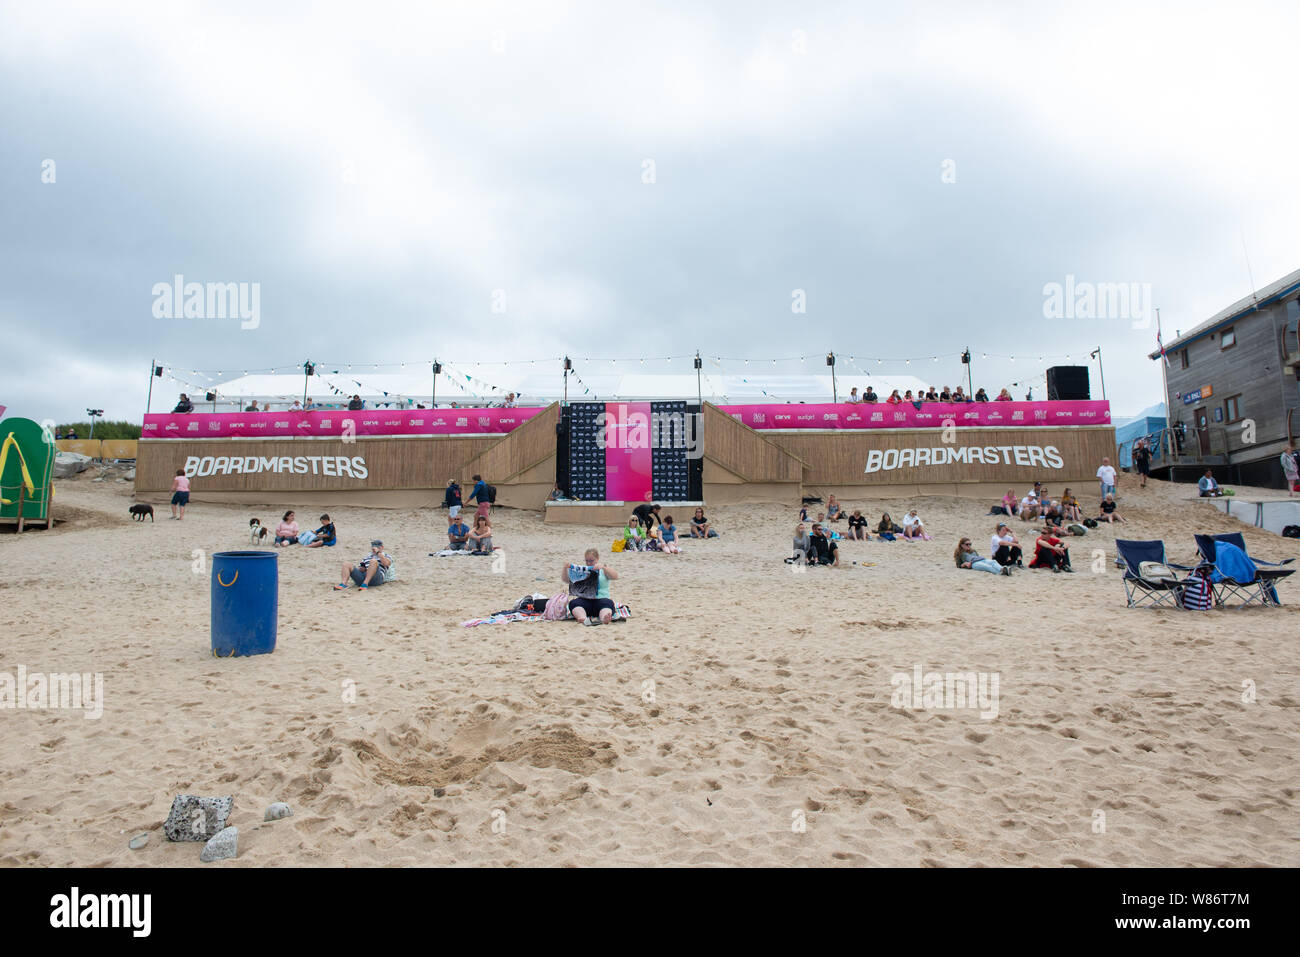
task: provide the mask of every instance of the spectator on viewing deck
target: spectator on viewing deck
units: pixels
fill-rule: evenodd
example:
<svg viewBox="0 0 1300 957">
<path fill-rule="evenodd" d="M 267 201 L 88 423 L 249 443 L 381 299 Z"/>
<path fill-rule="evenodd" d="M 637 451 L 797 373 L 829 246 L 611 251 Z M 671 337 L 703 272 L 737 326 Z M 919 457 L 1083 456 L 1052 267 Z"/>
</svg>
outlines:
<svg viewBox="0 0 1300 957">
<path fill-rule="evenodd" d="M 909 389 L 904 393 L 903 400 L 907 402 L 916 402 L 912 390 Z"/>
<path fill-rule="evenodd" d="M 470 532 L 469 527 L 455 515 L 451 515 L 449 519 L 449 523 L 447 531 L 449 550 L 460 551 L 466 549 Z"/>
<path fill-rule="evenodd" d="M 607 624 L 612 621 L 616 608 L 610 596 L 609 582 L 618 578 L 618 574 L 607 566 L 599 562 L 599 553 L 595 548 L 585 550 L 583 564 L 567 564 L 563 566 L 562 579 L 567 587 L 570 597 L 568 605 L 570 613 L 579 624 Z"/>
<path fill-rule="evenodd" d="M 1113 495 L 1107 495 L 1100 504 L 1098 520 L 1113 524 L 1117 521 L 1123 523 L 1127 523 L 1127 519 L 1117 512 Z"/>
<path fill-rule="evenodd" d="M 962 387 L 958 386 L 953 393 L 952 397 L 952 401 L 956 403 L 964 403 L 970 401 L 963 391 Z"/>
<path fill-rule="evenodd" d="M 1076 497 L 1072 495 L 1071 489 L 1067 487 L 1064 491 L 1062 498 L 1060 501 L 1060 506 L 1063 516 L 1067 519 L 1074 522 L 1082 522 L 1082 516 L 1081 508 Z"/>
<path fill-rule="evenodd" d="M 1206 469 L 1202 478 L 1198 481 L 1198 485 L 1200 497 L 1221 497 L 1222 491 L 1214 477 L 1211 469 Z"/>
<path fill-rule="evenodd" d="M 837 544 L 830 536 L 825 528 L 818 524 L 814 524 L 811 537 L 816 564 L 838 567 L 840 563 Z"/>
<path fill-rule="evenodd" d="M 878 399 L 871 386 L 868 386 L 864 392 L 862 401 L 865 403 L 876 403 Z"/>
<path fill-rule="evenodd" d="M 949 387 L 945 385 L 938 399 L 943 402 L 952 402 L 952 393 Z"/>
<path fill-rule="evenodd" d="M 173 519 L 183 520 L 185 508 L 188 504 L 190 492 L 190 482 L 183 469 L 178 469 L 175 474 L 172 485 L 172 492 L 171 507 Z"/>
<path fill-rule="evenodd" d="M 691 520 L 691 526 L 690 533 L 692 538 L 707 538 L 718 537 L 718 533 L 711 527 L 701 507 L 696 507 L 694 515 Z"/>
<path fill-rule="evenodd" d="M 1296 491 L 1300 491 L 1300 460 L 1293 444 L 1289 443 L 1279 458 L 1290 497 L 1294 495 Z"/>
<path fill-rule="evenodd" d="M 899 404 L 903 401 L 897 389 L 894 389 L 886 401 L 890 404 Z"/>
<path fill-rule="evenodd" d="M 1111 465 L 1108 457 L 1103 457 L 1101 465 L 1098 469 L 1096 474 L 1100 484 L 1100 494 L 1103 499 L 1108 495 L 1115 495 L 1117 477 L 1115 468 Z"/>
<path fill-rule="evenodd" d="M 932 540 L 926 532 L 923 523 L 919 516 L 917 509 L 913 508 L 903 518 L 903 531 L 904 539 L 909 541 L 916 540 Z"/>
<path fill-rule="evenodd" d="M 176 406 L 173 410 L 173 414 L 184 414 L 193 412 L 194 407 L 187 394 L 182 393 Z"/>
<path fill-rule="evenodd" d="M 1045 529 L 1036 540 L 1034 557 L 1030 564 L 1030 568 L 1050 567 L 1054 573 L 1073 571 L 1070 565 L 1068 547 L 1055 535 L 1051 529 Z"/>
<path fill-rule="evenodd" d="M 462 504 L 461 488 L 454 478 L 449 480 L 444 495 L 444 507 L 448 508 L 450 518 L 454 519 L 458 517 Z"/>
<path fill-rule="evenodd" d="M 1140 476 L 1140 487 L 1145 489 L 1149 473 L 1152 453 L 1144 437 L 1137 441 L 1132 453 L 1132 460 Z"/>
<path fill-rule="evenodd" d="M 670 553 L 680 553 L 681 549 L 677 541 L 677 531 L 672 516 L 668 515 L 664 517 L 663 521 L 658 530 L 661 544 L 664 551 Z"/>
<path fill-rule="evenodd" d="M 512 392 L 507 395 L 503 405 L 506 408 L 515 408 L 517 403 L 516 394 Z"/>
<path fill-rule="evenodd" d="M 851 404 L 857 404 L 860 400 L 857 387 L 853 387 L 846 401 Z"/>
<path fill-rule="evenodd" d="M 659 514 L 662 507 L 658 504 L 650 504 L 642 503 L 633 509 L 634 520 L 648 530 L 653 527 L 659 525 Z"/>
<path fill-rule="evenodd" d="M 364 409 L 364 403 L 359 395 L 354 394 L 349 401 L 347 408 L 351 411 L 358 411 Z"/>
<path fill-rule="evenodd" d="M 852 515 L 848 517 L 848 537 L 858 540 L 869 540 L 870 536 L 868 532 L 868 520 L 862 515 L 861 510 L 855 510 Z"/>
<path fill-rule="evenodd" d="M 990 558 L 981 558 L 974 549 L 969 538 L 961 538 L 954 552 L 954 562 L 958 568 L 977 570 L 1009 577 L 1012 573 L 1010 565 L 1002 565 Z"/>
<path fill-rule="evenodd" d="M 1022 555 L 1022 550 L 1017 538 L 1006 523 L 999 523 L 991 539 L 991 546 L 992 556 L 1000 565 L 1007 566 L 1015 565 L 1023 568 Z"/>
<path fill-rule="evenodd" d="M 985 403 L 989 402 L 989 398 L 984 388 L 982 387 L 975 392 L 974 401 L 980 403 Z"/>
<path fill-rule="evenodd" d="M 337 543 L 336 528 L 328 514 L 322 514 L 319 519 L 322 525 L 311 533 L 311 539 L 306 543 L 306 547 L 332 547 Z"/>
<path fill-rule="evenodd" d="M 319 407 L 313 398 L 309 397 L 304 407 L 303 407 L 305 411 L 317 410 Z"/>
<path fill-rule="evenodd" d="M 334 590 L 346 590 L 352 582 L 357 588 L 363 590 L 390 582 L 396 577 L 392 558 L 383 549 L 382 540 L 371 540 L 370 554 L 358 564 L 343 564 L 342 581 L 334 586 Z"/>
<path fill-rule="evenodd" d="M 487 484 L 478 473 L 471 477 L 475 484 L 468 500 L 477 501 L 476 517 L 490 515 L 490 503 L 488 499 L 488 491 Z"/>
<path fill-rule="evenodd" d="M 285 512 L 280 523 L 275 530 L 274 544 L 278 546 L 284 546 L 296 544 L 300 531 L 295 519 L 295 513 L 292 509 Z"/>
<path fill-rule="evenodd" d="M 843 519 L 844 517 L 842 508 L 835 495 L 831 494 L 828 498 L 826 517 L 827 522 L 835 522 Z"/>
<path fill-rule="evenodd" d="M 930 386 L 924 397 L 925 401 L 931 402 L 940 400 L 940 394 L 936 392 L 933 386 Z"/>
<path fill-rule="evenodd" d="M 1030 387 L 1027 392 L 1025 397 L 1025 401 L 1033 401 L 1032 387 Z"/>
<path fill-rule="evenodd" d="M 289 411 L 303 411 L 303 407 L 301 401 L 297 399 L 295 399 L 289 408 Z"/>
<path fill-rule="evenodd" d="M 244 410 L 246 412 L 257 412 L 261 411 L 258 406 L 258 402 L 255 398 Z"/>
<path fill-rule="evenodd" d="M 1003 388 L 1000 392 L 995 401 L 1013 401 L 1013 398 L 1007 388 Z"/>
<path fill-rule="evenodd" d="M 489 555 L 493 552 L 492 529 L 486 515 L 477 515 L 474 521 L 474 526 L 470 531 L 468 537 L 468 543 L 471 547 L 471 555 Z"/>
</svg>

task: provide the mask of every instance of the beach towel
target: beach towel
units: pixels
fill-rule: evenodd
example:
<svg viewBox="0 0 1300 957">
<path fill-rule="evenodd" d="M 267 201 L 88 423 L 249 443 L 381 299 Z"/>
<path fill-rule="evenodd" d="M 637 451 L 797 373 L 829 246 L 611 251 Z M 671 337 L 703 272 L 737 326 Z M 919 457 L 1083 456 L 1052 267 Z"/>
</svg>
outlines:
<svg viewBox="0 0 1300 957">
<path fill-rule="evenodd" d="M 581 582 L 591 574 L 592 570 L 591 566 L 575 564 L 570 564 L 568 570 L 569 582 L 574 583 Z"/>
<path fill-rule="evenodd" d="M 1257 569 L 1249 557 L 1239 548 L 1227 542 L 1218 542 L 1215 557 L 1215 567 L 1210 579 L 1217 584 L 1228 577 L 1241 584 L 1254 582 L 1257 577 Z"/>
<path fill-rule="evenodd" d="M 473 554 L 469 549 L 452 550 L 448 548 L 439 551 L 433 554 L 437 557 L 464 556 Z"/>
<path fill-rule="evenodd" d="M 516 612 L 500 613 L 480 618 L 471 619 L 461 623 L 463 627 L 473 627 L 484 624 L 495 624 L 522 621 L 541 621 L 544 617 L 540 614 Z"/>
</svg>

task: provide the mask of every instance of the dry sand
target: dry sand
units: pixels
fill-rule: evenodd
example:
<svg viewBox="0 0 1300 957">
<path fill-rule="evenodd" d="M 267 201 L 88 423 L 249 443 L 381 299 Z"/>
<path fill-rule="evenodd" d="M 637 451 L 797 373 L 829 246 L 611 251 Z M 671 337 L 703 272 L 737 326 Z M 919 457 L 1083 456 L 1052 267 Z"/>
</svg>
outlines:
<svg viewBox="0 0 1300 957">
<path fill-rule="evenodd" d="M 775 506 L 710 509 L 723 538 L 685 544 L 683 555 L 608 555 L 611 530 L 545 526 L 537 513 L 499 510 L 495 523 L 505 569 L 486 559 L 426 558 L 443 536 L 443 511 L 338 509 L 339 548 L 282 551 L 279 643 L 274 655 L 217 661 L 209 655 L 209 569 L 194 573 L 192 553 L 246 548 L 250 514 L 274 526 L 275 509 L 195 504 L 185 521 L 129 522 L 130 486 L 79 479 L 58 484 L 60 528 L 0 537 L 0 671 L 103 672 L 106 708 L 100 721 L 69 711 L 0 711 L 0 863 L 50 865 L 198 865 L 200 844 L 167 844 L 160 828 L 175 793 L 234 794 L 241 857 L 221 865 L 1300 865 L 1295 759 L 1300 750 L 1300 584 L 1281 585 L 1284 608 L 1187 612 L 1125 609 L 1108 527 L 1074 543 L 1076 575 L 1027 570 L 1009 579 L 954 569 L 950 552 L 964 533 L 986 554 L 993 521 L 979 503 L 948 499 L 846 501 L 873 517 L 915 503 L 936 537 L 929 544 L 847 543 L 844 559 L 875 563 L 796 574 L 785 564 L 794 510 Z M 598 628 L 544 622 L 461 628 L 461 620 L 509 606 L 527 592 L 557 592 L 558 567 L 594 542 L 620 574 L 613 596 L 632 605 L 632 621 Z M 1123 475 L 1121 510 L 1134 519 L 1121 535 L 1165 538 L 1174 560 L 1191 558 L 1193 531 L 1242 530 L 1260 558 L 1295 556 L 1300 544 L 1245 527 L 1195 499 L 1193 487 L 1158 484 L 1142 493 Z M 891 674 L 923 670 L 998 672 L 1001 714 L 891 708 Z M 397 561 L 401 582 L 365 593 L 331 591 L 341 560 L 361 557 L 371 537 L 382 537 Z M 287 800 L 296 816 L 263 825 L 264 807 Z M 1090 572 L 1091 549 L 1106 549 L 1103 573 Z M 129 837 L 150 831 L 146 849 L 128 851 Z M 1255 682 L 1257 701 L 1243 703 L 1243 681 Z"/>
</svg>

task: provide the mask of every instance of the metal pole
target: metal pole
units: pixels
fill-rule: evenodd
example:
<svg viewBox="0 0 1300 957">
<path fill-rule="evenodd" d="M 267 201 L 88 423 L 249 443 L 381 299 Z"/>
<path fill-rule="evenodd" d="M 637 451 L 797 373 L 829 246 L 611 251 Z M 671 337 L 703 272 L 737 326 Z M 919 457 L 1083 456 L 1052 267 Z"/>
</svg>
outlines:
<svg viewBox="0 0 1300 957">
<path fill-rule="evenodd" d="M 1094 353 L 1096 356 L 1098 361 L 1102 392 L 1102 399 L 1105 400 L 1106 396 L 1104 380 L 1104 367 L 1102 359 L 1102 349 L 1099 345 Z"/>
<path fill-rule="evenodd" d="M 968 373 L 968 398 L 974 399 L 973 380 L 972 370 L 973 362 L 973 357 L 970 352 L 969 347 L 966 348 Z"/>
<path fill-rule="evenodd" d="M 155 376 L 156 360 L 151 358 L 149 378 L 149 384 L 147 400 L 146 414 L 149 414 L 151 406 L 152 381 Z"/>
<path fill-rule="evenodd" d="M 439 366 L 439 364 L 435 357 L 433 365 L 433 370 L 431 408 L 436 409 L 436 382 Z"/>
<path fill-rule="evenodd" d="M 695 369 L 697 373 L 697 398 L 702 412 L 702 396 L 701 369 L 702 363 L 698 349 L 695 358 Z"/>
</svg>

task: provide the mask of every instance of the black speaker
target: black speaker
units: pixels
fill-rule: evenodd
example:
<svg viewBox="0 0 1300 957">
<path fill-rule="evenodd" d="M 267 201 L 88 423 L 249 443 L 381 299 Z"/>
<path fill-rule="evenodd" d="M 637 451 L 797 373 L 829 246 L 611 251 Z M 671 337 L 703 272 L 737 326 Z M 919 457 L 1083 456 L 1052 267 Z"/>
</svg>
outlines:
<svg viewBox="0 0 1300 957">
<path fill-rule="evenodd" d="M 1047 400 L 1090 400 L 1089 370 L 1087 366 L 1058 366 L 1047 369 Z"/>
</svg>

